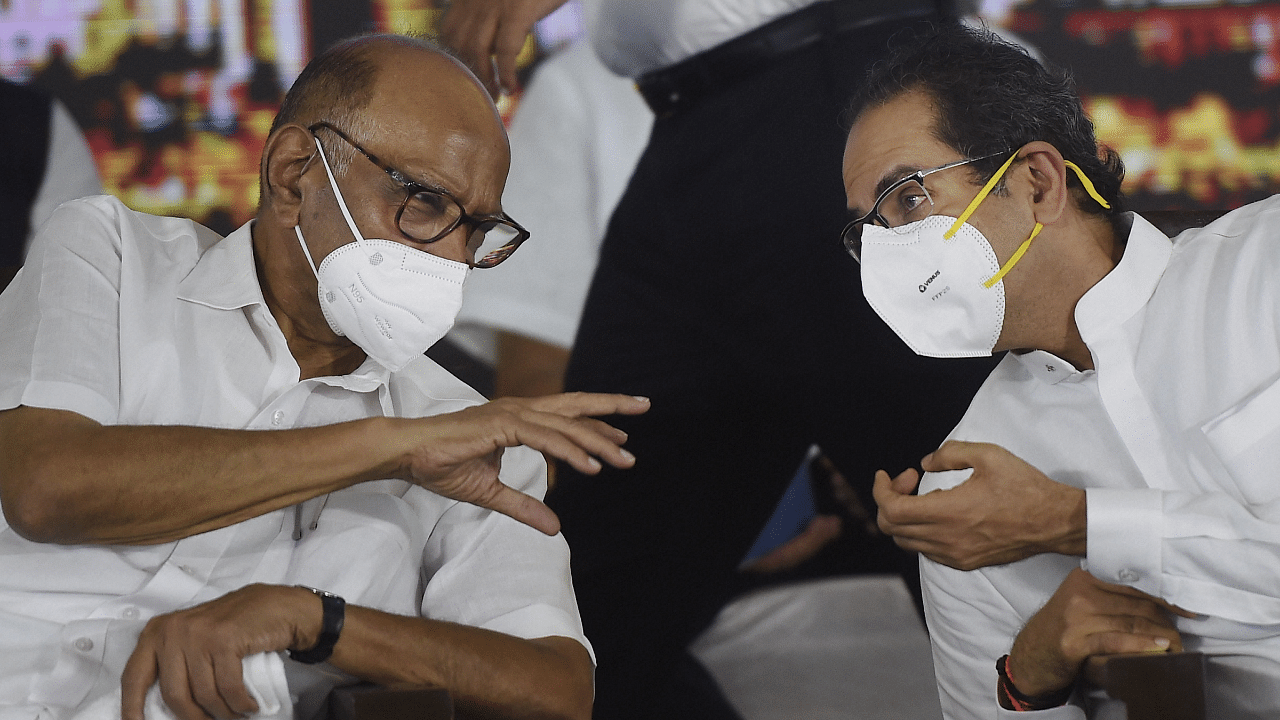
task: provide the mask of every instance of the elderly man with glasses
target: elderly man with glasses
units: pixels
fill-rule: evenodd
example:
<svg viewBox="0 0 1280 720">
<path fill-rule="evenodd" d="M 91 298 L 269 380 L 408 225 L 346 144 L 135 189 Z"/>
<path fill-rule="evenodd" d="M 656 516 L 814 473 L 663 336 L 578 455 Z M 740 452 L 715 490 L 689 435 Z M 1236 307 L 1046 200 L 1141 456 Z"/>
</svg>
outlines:
<svg viewBox="0 0 1280 720">
<path fill-rule="evenodd" d="M 312 61 L 291 90 L 267 140 L 261 164 L 261 205 L 255 220 L 223 239 L 190 221 L 137 214 L 110 197 L 87 198 L 60 207 L 35 243 L 28 263 L 0 301 L 2 348 L 0 439 L 0 716 L 38 718 L 117 712 L 138 720 L 160 702 L 184 720 L 268 713 L 312 715 L 326 688 L 354 677 L 384 684 L 432 684 L 449 689 L 459 709 L 493 716 L 588 717 L 591 708 L 593 657 L 581 630 L 557 519 L 538 499 L 545 490 L 544 452 L 591 474 L 603 465 L 631 466 L 624 434 L 591 416 L 645 411 L 643 397 L 581 394 L 487 403 L 422 355 L 451 326 L 468 273 L 502 263 L 528 235 L 499 205 L 510 156 L 500 117 L 475 77 L 429 43 L 376 35 L 344 43 Z"/>
<path fill-rule="evenodd" d="M 1141 216 L 1123 211 L 1122 166 L 1112 152 L 1099 150 L 1089 121 L 1068 80 L 980 30 L 941 27 L 903 46 L 870 76 L 858 99 L 845 153 L 844 180 L 852 221 L 844 231 L 844 244 L 860 262 L 865 299 L 916 353 L 936 357 L 977 357 L 1008 350 L 945 445 L 923 459 L 924 479 L 911 469 L 893 477 L 881 470 L 874 481 L 881 524 L 902 546 L 922 553 L 922 582 L 944 714 L 947 718 L 1035 717 L 1081 719 L 1110 700 L 1076 689 L 1082 664 L 1088 656 L 1193 649 L 1208 654 L 1207 703 L 1210 718 L 1273 718 L 1280 715 L 1280 493 L 1280 245 L 1274 236 L 1280 205 L 1276 197 L 1248 206 L 1171 241 Z"/>
</svg>

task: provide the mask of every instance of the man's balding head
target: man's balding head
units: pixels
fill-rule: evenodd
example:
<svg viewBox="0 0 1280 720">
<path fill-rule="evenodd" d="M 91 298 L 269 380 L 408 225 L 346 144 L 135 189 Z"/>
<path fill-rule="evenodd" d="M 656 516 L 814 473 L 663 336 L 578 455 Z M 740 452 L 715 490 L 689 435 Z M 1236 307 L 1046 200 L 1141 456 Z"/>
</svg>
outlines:
<svg viewBox="0 0 1280 720">
<path fill-rule="evenodd" d="M 353 131 L 367 130 L 372 124 L 366 113 L 384 70 L 396 68 L 399 63 L 413 63 L 432 76 L 455 81 L 470 82 L 482 89 L 472 73 L 446 49 L 430 40 L 408 36 L 376 34 L 351 38 L 335 44 L 308 63 L 289 90 L 271 126 L 271 134 L 290 123 L 307 127 L 322 121 Z M 328 156 L 336 171 L 342 172 L 353 156 L 353 149 L 342 144 L 325 142 Z M 480 99 L 490 105 L 487 95 Z"/>
</svg>

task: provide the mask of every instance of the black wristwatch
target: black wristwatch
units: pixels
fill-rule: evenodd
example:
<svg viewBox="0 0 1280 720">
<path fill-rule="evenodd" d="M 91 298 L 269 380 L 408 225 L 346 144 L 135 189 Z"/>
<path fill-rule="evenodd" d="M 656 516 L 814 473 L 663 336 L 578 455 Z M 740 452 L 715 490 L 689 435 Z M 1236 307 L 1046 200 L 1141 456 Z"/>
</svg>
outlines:
<svg viewBox="0 0 1280 720">
<path fill-rule="evenodd" d="M 345 616 L 345 600 L 340 596 L 321 590 L 300 585 L 296 587 L 310 591 L 319 597 L 323 606 L 322 627 L 316 645 L 308 650 L 289 650 L 289 658 L 300 663 L 313 664 L 323 662 L 331 656 L 344 624 Z"/>
</svg>

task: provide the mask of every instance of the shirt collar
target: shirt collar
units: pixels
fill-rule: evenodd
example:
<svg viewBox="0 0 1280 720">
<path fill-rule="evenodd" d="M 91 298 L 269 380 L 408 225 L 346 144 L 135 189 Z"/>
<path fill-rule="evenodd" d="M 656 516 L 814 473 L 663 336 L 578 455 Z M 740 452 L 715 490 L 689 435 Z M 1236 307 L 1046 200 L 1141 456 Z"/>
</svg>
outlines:
<svg viewBox="0 0 1280 720">
<path fill-rule="evenodd" d="M 190 273 L 179 283 L 178 298 L 220 310 L 231 310 L 256 305 L 266 306 L 258 279 L 251 234 L 252 220 L 210 247 L 200 258 Z M 347 375 L 315 378 L 316 382 L 356 392 L 370 392 L 387 385 L 391 375 L 390 371 L 369 357 L 355 371 Z"/>
<path fill-rule="evenodd" d="M 389 370 L 367 356 L 365 360 L 354 372 L 344 376 L 326 376 L 315 378 L 315 382 L 356 392 L 370 392 L 386 386 L 389 382 L 391 375 Z"/>
<path fill-rule="evenodd" d="M 251 227 L 254 221 L 250 221 L 210 247 L 200 258 L 193 269 L 178 285 L 177 298 L 217 309 L 228 310 L 259 304 L 265 304 L 258 278 L 252 244 Z"/>
<path fill-rule="evenodd" d="M 1172 242 L 1149 222 L 1134 213 L 1124 213 L 1129 229 L 1129 236 L 1121 259 L 1117 266 L 1084 294 L 1078 302 L 1075 312 L 1077 325 L 1083 339 L 1091 347 L 1096 339 L 1128 320 L 1143 308 L 1154 292 L 1172 254 Z M 1050 384 L 1056 384 L 1067 380 L 1080 381 L 1093 376 L 1094 370 L 1079 371 L 1073 364 L 1046 351 L 1036 350 L 1023 353 L 1013 353 L 1015 357 L 1033 377 Z"/>
<path fill-rule="evenodd" d="M 1030 375 L 1048 384 L 1057 384 L 1064 381 L 1078 382 L 1084 380 L 1093 375 L 1093 370 L 1080 371 L 1072 363 L 1042 349 L 1021 353 L 1015 352 L 1011 353 Z"/>
<path fill-rule="evenodd" d="M 1084 294 L 1077 304 L 1075 316 L 1079 331 L 1086 344 L 1091 345 L 1093 340 L 1124 323 L 1141 311 L 1153 294 L 1162 276 L 1172 253 L 1173 245 L 1169 238 L 1140 216 L 1132 213 L 1125 213 L 1132 226 L 1121 260 L 1115 268 Z"/>
</svg>

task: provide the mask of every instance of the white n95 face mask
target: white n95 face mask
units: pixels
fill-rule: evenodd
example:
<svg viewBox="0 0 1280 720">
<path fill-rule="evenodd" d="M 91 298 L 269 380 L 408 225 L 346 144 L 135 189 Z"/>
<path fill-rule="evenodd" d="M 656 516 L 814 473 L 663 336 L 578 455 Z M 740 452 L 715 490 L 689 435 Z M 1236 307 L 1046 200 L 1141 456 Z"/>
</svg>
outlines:
<svg viewBox="0 0 1280 720">
<path fill-rule="evenodd" d="M 324 316 L 334 333 L 348 338 L 374 360 L 393 372 L 401 370 L 444 336 L 452 326 L 461 307 L 463 285 L 470 272 L 469 265 L 436 256 L 391 240 L 364 238 L 355 225 L 321 148 L 320 156 L 342 213 L 356 241 L 337 248 L 316 268 L 299 226 L 294 228 L 304 253 L 317 279 L 319 300 Z"/>
<path fill-rule="evenodd" d="M 860 258 L 864 295 L 877 314 L 919 355 L 943 358 L 991 356 L 1003 328 L 1006 301 L 1003 278 L 1020 260 L 1044 226 L 1036 222 L 1031 233 L 1003 266 L 986 237 L 967 221 L 1016 158 L 1016 153 L 1000 167 L 958 218 L 938 215 L 890 229 L 869 224 L 862 227 Z M 1088 194 L 1104 208 L 1110 208 L 1080 168 L 1069 160 L 1063 163 L 1076 174 Z"/>
<path fill-rule="evenodd" d="M 863 291 L 868 303 L 916 354 L 944 358 L 990 356 L 1002 331 L 1006 299 L 1002 279 L 987 287 L 986 283 L 1001 270 L 995 251 L 980 230 L 964 222 L 949 239 L 944 236 L 957 220 L 953 217 L 935 215 L 892 230 L 868 224 L 862 228 L 861 264 Z"/>
</svg>

